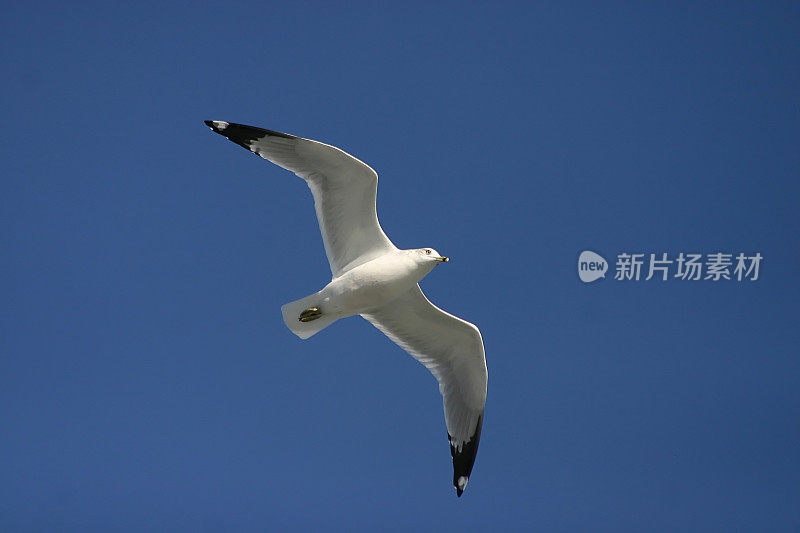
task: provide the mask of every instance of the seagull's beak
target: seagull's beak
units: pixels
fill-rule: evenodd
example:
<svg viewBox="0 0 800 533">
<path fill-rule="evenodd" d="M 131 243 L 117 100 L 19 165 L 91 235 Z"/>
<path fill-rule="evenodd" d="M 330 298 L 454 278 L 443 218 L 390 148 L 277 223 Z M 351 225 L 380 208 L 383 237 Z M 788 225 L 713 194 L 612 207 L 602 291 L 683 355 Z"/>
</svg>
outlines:
<svg viewBox="0 0 800 533">
<path fill-rule="evenodd" d="M 440 262 L 448 262 L 449 260 L 449 258 L 447 257 L 439 257 L 436 259 Z"/>
</svg>

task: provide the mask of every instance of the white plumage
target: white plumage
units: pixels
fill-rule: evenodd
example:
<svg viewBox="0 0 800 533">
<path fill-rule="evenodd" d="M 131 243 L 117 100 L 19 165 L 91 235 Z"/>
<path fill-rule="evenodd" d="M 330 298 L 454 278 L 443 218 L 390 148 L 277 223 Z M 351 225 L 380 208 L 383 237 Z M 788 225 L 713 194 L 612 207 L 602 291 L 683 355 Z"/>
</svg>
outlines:
<svg viewBox="0 0 800 533">
<path fill-rule="evenodd" d="M 341 318 L 359 314 L 424 365 L 437 378 L 443 399 L 446 424 L 450 441 L 454 472 L 453 483 L 459 497 L 465 489 L 472 469 L 480 437 L 486 396 L 487 374 L 482 337 L 477 327 L 438 308 L 427 299 L 417 283 L 437 265 L 448 260 L 431 248 L 399 251 L 381 229 L 376 212 L 377 174 L 366 164 L 333 146 L 283 133 L 221 121 L 205 121 L 211 129 L 264 158 L 295 173 L 306 181 L 314 197 L 317 216 L 332 274 L 332 281 L 318 292 L 283 306 L 282 311 L 287 326 L 301 338 L 307 338 Z"/>
</svg>

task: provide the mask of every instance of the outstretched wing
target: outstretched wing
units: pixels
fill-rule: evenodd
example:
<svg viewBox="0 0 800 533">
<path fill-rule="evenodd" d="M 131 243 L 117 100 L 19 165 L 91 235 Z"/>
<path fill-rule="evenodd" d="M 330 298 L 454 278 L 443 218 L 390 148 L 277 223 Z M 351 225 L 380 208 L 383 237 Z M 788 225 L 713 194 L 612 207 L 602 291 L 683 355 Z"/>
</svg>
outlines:
<svg viewBox="0 0 800 533">
<path fill-rule="evenodd" d="M 454 475 L 453 482 L 459 497 L 466 487 L 475 459 L 480 438 L 487 387 L 487 371 L 482 337 L 477 327 L 438 308 L 430 302 L 417 285 L 390 303 L 362 316 L 429 369 L 438 380 L 443 400 L 446 423 L 453 461 Z"/>
<path fill-rule="evenodd" d="M 204 121 L 212 130 L 258 155 L 296 174 L 306 181 L 313 194 L 317 216 L 331 270 L 334 277 L 395 248 L 380 226 L 376 211 L 377 175 L 374 170 L 360 160 L 333 146 L 279 132 L 222 121 Z"/>
</svg>

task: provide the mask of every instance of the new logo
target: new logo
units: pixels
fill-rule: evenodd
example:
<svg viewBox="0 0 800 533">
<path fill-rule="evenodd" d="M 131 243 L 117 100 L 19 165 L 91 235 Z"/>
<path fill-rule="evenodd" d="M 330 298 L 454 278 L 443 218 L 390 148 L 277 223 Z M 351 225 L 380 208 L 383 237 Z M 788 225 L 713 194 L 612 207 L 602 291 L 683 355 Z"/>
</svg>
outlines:
<svg viewBox="0 0 800 533">
<path fill-rule="evenodd" d="M 581 252 L 578 261 L 578 274 L 581 280 L 586 283 L 592 282 L 600 278 L 604 278 L 608 268 L 608 264 L 604 258 L 596 253 L 588 250 Z"/>
</svg>

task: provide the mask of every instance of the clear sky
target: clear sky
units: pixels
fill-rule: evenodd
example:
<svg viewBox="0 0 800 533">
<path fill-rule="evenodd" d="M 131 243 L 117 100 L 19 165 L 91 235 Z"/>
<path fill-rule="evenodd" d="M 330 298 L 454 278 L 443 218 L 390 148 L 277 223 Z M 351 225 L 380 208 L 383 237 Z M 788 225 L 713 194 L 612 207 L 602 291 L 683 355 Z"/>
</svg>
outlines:
<svg viewBox="0 0 800 533">
<path fill-rule="evenodd" d="M 800 277 L 800 148 L 800 8 L 796 2 L 464 3 L 219 2 L 97 3 L 44 1 L 7 4 L 0 19 L 3 120 L 0 185 L 0 530 L 9 531 L 257 531 L 319 527 L 326 530 L 797 531 L 800 526 Z M 283 326 L 279 306 L 317 290 L 331 279 L 309 193 L 301 180 L 210 132 L 203 119 L 246 123 L 336 144 L 379 172 L 378 214 L 387 233 L 400 248 L 431 246 L 452 258 L 421 283 L 434 303 L 480 326 L 485 341 L 490 385 L 480 451 L 465 497 L 456 499 L 440 398 L 433 376 L 364 320 L 351 317 L 302 342 Z M 758 280 L 694 280 L 614 280 L 618 254 L 718 254 L 762 255 Z M 580 282 L 576 260 L 584 249 L 600 253 L 612 268 L 604 280 Z"/>
</svg>

